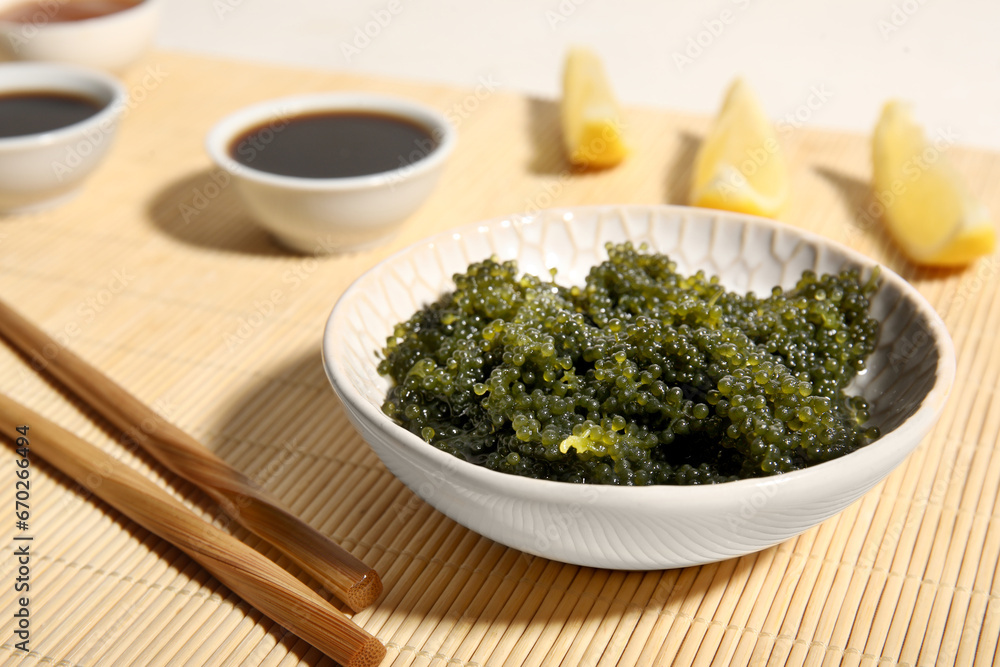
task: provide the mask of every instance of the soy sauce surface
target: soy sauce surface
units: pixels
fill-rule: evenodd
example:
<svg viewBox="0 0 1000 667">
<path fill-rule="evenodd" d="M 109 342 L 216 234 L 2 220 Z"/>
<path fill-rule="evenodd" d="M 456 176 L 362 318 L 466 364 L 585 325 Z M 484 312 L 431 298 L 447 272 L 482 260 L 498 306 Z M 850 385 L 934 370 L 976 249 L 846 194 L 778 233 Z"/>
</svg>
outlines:
<svg viewBox="0 0 1000 667">
<path fill-rule="evenodd" d="M 236 137 L 229 146 L 230 156 L 243 165 L 262 171 L 280 175 L 310 178 L 335 178 L 359 176 L 384 172 L 410 165 L 426 156 L 438 146 L 427 128 L 400 117 L 384 114 L 351 111 L 347 112 L 320 112 L 299 115 L 258 125 Z"/>
<path fill-rule="evenodd" d="M 20 136 L 45 132 L 68 126 L 86 119 L 98 113 L 103 107 L 97 101 L 83 96 L 45 91 L 19 91 L 15 93 L 0 94 L 0 138 Z"/>
</svg>

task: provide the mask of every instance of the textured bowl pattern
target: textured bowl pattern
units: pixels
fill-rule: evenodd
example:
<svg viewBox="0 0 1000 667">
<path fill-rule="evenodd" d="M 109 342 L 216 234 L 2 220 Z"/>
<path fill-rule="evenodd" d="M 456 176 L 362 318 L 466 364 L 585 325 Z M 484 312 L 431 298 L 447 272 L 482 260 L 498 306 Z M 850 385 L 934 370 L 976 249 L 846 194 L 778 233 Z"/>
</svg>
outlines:
<svg viewBox="0 0 1000 667">
<path fill-rule="evenodd" d="M 609 487 L 531 480 L 487 470 L 448 456 L 391 421 L 380 411 L 389 382 L 377 372 L 378 353 L 394 325 L 453 286 L 451 275 L 490 255 L 518 261 L 520 270 L 541 275 L 555 267 L 563 284 L 581 284 L 591 266 L 606 259 L 605 242 L 629 241 L 672 256 L 681 271 L 717 274 L 727 289 L 768 293 L 775 284 L 790 288 L 806 268 L 822 273 L 857 267 L 867 276 L 875 266 L 870 259 L 816 235 L 772 221 L 724 212 L 670 206 L 552 209 L 531 217 L 498 219 L 435 236 L 395 254 L 364 275 L 346 291 L 332 313 L 324 337 L 324 365 L 354 424 L 392 473 L 433 506 L 465 526 L 509 546 L 565 562 L 598 567 L 653 569 L 701 564 L 757 551 L 793 537 L 839 512 L 879 482 L 916 447 L 940 414 L 954 377 L 954 353 L 946 329 L 929 304 L 902 278 L 883 268 L 882 285 L 871 311 L 883 323 L 877 350 L 852 388 L 873 403 L 872 420 L 883 429 L 882 439 L 841 459 L 781 476 L 702 487 Z"/>
</svg>

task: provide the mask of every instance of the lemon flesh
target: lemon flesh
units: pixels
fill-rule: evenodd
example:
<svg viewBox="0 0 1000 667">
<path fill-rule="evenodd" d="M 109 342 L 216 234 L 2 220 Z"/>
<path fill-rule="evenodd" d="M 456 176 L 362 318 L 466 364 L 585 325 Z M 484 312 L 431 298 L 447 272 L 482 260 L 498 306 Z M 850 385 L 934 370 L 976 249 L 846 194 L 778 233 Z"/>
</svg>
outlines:
<svg viewBox="0 0 1000 667">
<path fill-rule="evenodd" d="M 569 50 L 565 62 L 561 111 L 564 144 L 570 161 L 578 166 L 604 168 L 613 166 L 621 162 L 629 153 L 623 135 L 624 124 L 619 106 L 612 93 L 600 59 L 591 51 L 580 47 Z"/>
<path fill-rule="evenodd" d="M 731 85 L 709 132 L 699 149 L 692 179 L 690 201 L 693 205 L 771 217 L 779 215 L 787 204 L 790 190 L 788 168 L 772 125 L 764 113 L 751 88 L 741 79 L 736 79 Z"/>
<path fill-rule="evenodd" d="M 907 257 L 919 264 L 942 266 L 961 266 L 994 251 L 996 244 L 996 231 L 986 208 L 969 194 L 960 176 L 947 162 L 943 153 L 948 148 L 948 143 L 931 142 L 913 119 L 908 106 L 898 101 L 890 101 L 885 105 L 873 135 L 873 182 L 874 196 L 884 209 L 884 219 L 892 235 Z"/>
</svg>

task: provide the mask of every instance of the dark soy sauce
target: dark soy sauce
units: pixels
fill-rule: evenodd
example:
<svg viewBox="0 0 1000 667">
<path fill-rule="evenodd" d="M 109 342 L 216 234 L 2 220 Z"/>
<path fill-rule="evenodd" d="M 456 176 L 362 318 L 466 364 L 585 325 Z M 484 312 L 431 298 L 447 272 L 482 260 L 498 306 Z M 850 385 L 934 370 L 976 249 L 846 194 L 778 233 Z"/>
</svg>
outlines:
<svg viewBox="0 0 1000 667">
<path fill-rule="evenodd" d="M 86 119 L 98 113 L 104 107 L 96 101 L 83 96 L 66 93 L 39 91 L 19 91 L 14 93 L 0 93 L 0 138 L 20 136 L 41 133 L 65 127 Z"/>
<path fill-rule="evenodd" d="M 374 174 L 405 167 L 427 156 L 438 146 L 427 128 L 401 117 L 385 114 L 355 111 L 309 113 L 259 124 L 237 136 L 229 146 L 230 156 L 241 164 L 261 171 L 287 176 L 310 178 L 341 178 Z"/>
</svg>

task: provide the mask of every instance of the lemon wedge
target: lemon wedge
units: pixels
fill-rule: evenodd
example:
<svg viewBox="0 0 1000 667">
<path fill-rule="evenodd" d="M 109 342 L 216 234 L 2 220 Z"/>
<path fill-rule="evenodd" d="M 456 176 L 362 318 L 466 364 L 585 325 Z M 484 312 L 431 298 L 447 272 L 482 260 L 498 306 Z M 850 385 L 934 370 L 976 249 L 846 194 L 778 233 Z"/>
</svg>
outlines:
<svg viewBox="0 0 1000 667">
<path fill-rule="evenodd" d="M 628 153 L 623 134 L 624 124 L 619 106 L 608 83 L 603 66 L 598 56 L 587 49 L 578 47 L 570 50 L 565 61 L 561 110 L 562 124 L 565 147 L 570 161 L 578 166 L 604 168 L 614 166 L 623 160 Z"/>
<path fill-rule="evenodd" d="M 690 200 L 693 205 L 771 217 L 779 215 L 787 204 L 790 192 L 788 169 L 774 130 L 751 89 L 741 78 L 732 83 L 711 129 L 698 151 L 692 181 Z"/>
<path fill-rule="evenodd" d="M 884 208 L 883 216 L 891 233 L 905 254 L 916 263 L 940 266 L 958 266 L 966 264 L 983 255 L 991 254 L 996 246 L 996 232 L 987 209 L 970 195 L 960 177 L 946 161 L 943 154 L 950 142 L 944 136 L 933 142 L 929 141 L 922 129 L 913 119 L 908 105 L 898 101 L 890 101 L 884 107 L 873 136 L 873 185 L 875 198 Z"/>
</svg>

